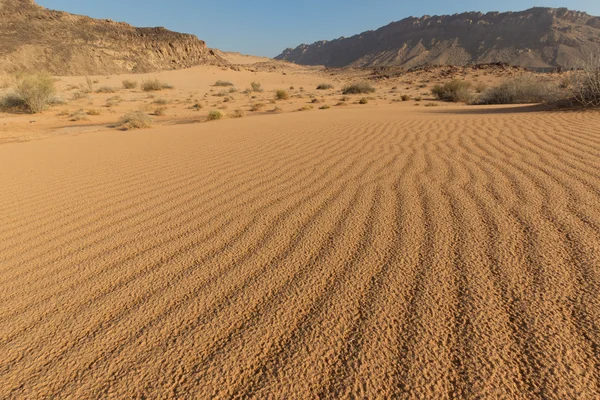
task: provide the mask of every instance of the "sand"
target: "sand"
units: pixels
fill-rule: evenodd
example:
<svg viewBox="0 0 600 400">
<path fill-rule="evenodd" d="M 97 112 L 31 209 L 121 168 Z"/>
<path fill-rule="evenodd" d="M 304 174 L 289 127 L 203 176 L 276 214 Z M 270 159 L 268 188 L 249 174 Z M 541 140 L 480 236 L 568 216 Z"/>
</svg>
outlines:
<svg viewBox="0 0 600 400">
<path fill-rule="evenodd" d="M 595 112 L 548 112 L 529 107 L 424 107 L 375 101 L 367 105 L 256 116 L 205 123 L 188 123 L 124 132 L 100 126 L 96 132 L 73 130 L 35 140 L 0 144 L 0 398 L 416 398 L 597 399 L 600 395 L 600 114 Z"/>
</svg>

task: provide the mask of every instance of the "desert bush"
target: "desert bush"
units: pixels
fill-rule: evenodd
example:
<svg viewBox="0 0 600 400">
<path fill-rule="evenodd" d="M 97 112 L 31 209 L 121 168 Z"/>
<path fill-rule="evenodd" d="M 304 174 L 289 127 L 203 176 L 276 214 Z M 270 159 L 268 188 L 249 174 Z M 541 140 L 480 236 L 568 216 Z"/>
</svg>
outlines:
<svg viewBox="0 0 600 400">
<path fill-rule="evenodd" d="M 234 84 L 232 82 L 220 80 L 217 80 L 214 85 L 214 86 L 221 87 L 225 87 L 234 86 Z"/>
<path fill-rule="evenodd" d="M 374 87 L 367 82 L 358 82 L 360 83 L 356 83 L 349 85 L 345 86 L 343 89 L 343 94 L 366 94 L 373 93 L 377 90 Z"/>
<path fill-rule="evenodd" d="M 142 129 L 151 128 L 153 123 L 153 119 L 140 109 L 139 111 L 134 111 L 126 114 L 120 119 L 119 124 L 120 127 L 127 130 L 136 129 Z"/>
<path fill-rule="evenodd" d="M 92 93 L 94 90 L 94 83 L 95 83 L 90 77 L 86 77 L 86 82 L 80 85 L 80 90 L 85 93 Z"/>
<path fill-rule="evenodd" d="M 196 104 L 193 104 L 190 108 L 196 111 L 198 111 L 204 107 L 199 103 L 194 103 Z"/>
<path fill-rule="evenodd" d="M 90 109 L 87 111 L 87 115 L 93 116 L 97 116 L 101 114 L 100 110 L 94 109 Z"/>
<path fill-rule="evenodd" d="M 72 97 L 74 101 L 75 100 L 84 99 L 89 97 L 88 94 L 82 91 L 76 91 L 78 92 L 74 92 Z"/>
<path fill-rule="evenodd" d="M 224 116 L 222 112 L 217 110 L 214 110 L 209 112 L 207 117 L 207 121 L 219 120 L 220 119 Z"/>
<path fill-rule="evenodd" d="M 427 102 L 429 103 L 425 103 L 424 106 L 427 107 L 433 107 L 438 106 L 438 103 L 432 102 Z"/>
<path fill-rule="evenodd" d="M 122 84 L 125 89 L 134 89 L 137 87 L 138 83 L 137 81 L 128 80 L 124 80 L 123 79 Z"/>
<path fill-rule="evenodd" d="M 157 79 L 151 79 L 142 82 L 141 87 L 143 91 L 159 91 L 165 89 L 172 89 L 173 87 L 172 85 L 165 83 L 164 83 Z"/>
<path fill-rule="evenodd" d="M 528 75 L 525 75 L 506 81 L 498 86 L 487 89 L 475 103 L 478 104 L 517 104 L 544 103 L 554 101 L 560 97 L 558 86 L 554 84 L 533 76 Z"/>
<path fill-rule="evenodd" d="M 364 97 L 360 99 L 358 103 L 361 104 L 368 104 L 369 101 L 368 98 Z"/>
<path fill-rule="evenodd" d="M 347 103 L 342 101 L 341 101 L 337 103 L 336 106 L 347 106 Z"/>
<path fill-rule="evenodd" d="M 251 85 L 250 83 L 253 92 L 262 92 L 263 90 L 262 85 L 260 83 L 256 82 L 251 82 Z"/>
<path fill-rule="evenodd" d="M 23 99 L 19 96 L 13 93 L 9 93 L 0 98 L 0 108 L 6 109 L 17 108 L 22 108 L 26 107 L 26 105 Z"/>
<path fill-rule="evenodd" d="M 232 87 L 228 89 L 229 93 L 236 93 L 237 91 L 238 90 L 234 87 Z"/>
<path fill-rule="evenodd" d="M 305 111 L 312 110 L 314 107 L 311 105 L 304 105 L 299 109 L 296 111 Z"/>
<path fill-rule="evenodd" d="M 159 107 L 155 109 L 153 113 L 156 116 L 162 116 L 166 115 L 167 108 L 165 107 Z"/>
<path fill-rule="evenodd" d="M 283 111 L 280 107 L 276 107 L 272 110 L 271 111 L 271 112 L 278 113 L 284 112 Z"/>
<path fill-rule="evenodd" d="M 15 77 L 13 87 L 13 92 L 5 97 L 2 102 L 6 106 L 15 105 L 24 106 L 30 113 L 38 113 L 44 110 L 55 101 L 56 90 L 54 86 L 54 81 L 50 76 L 42 74 L 36 74 L 34 75 L 19 75 Z"/>
<path fill-rule="evenodd" d="M 153 100 L 152 104 L 164 105 L 169 104 L 169 100 L 162 98 L 157 99 Z"/>
<path fill-rule="evenodd" d="M 256 111 L 260 111 L 266 107 L 266 105 L 262 103 L 256 103 L 252 105 L 251 106 L 251 111 L 256 112 Z"/>
<path fill-rule="evenodd" d="M 285 90 L 281 89 L 276 91 L 275 98 L 278 100 L 285 100 L 289 99 L 289 93 Z"/>
<path fill-rule="evenodd" d="M 407 94 L 403 95 L 402 94 L 401 99 L 403 102 L 408 101 L 410 100 L 411 96 L 409 95 L 405 95 Z"/>
<path fill-rule="evenodd" d="M 325 110 L 332 108 L 328 105 L 326 104 L 322 106 L 318 109 Z"/>
<path fill-rule="evenodd" d="M 335 87 L 331 84 L 327 83 L 322 83 L 318 85 L 316 89 L 319 90 L 327 90 L 332 89 Z"/>
<path fill-rule="evenodd" d="M 486 84 L 482 82 L 478 82 L 475 86 L 475 91 L 478 93 L 482 93 L 486 90 L 487 86 Z"/>
<path fill-rule="evenodd" d="M 90 119 L 86 116 L 88 115 L 83 109 L 79 109 L 70 115 L 69 118 L 70 121 L 79 121 L 88 120 Z"/>
<path fill-rule="evenodd" d="M 243 110 L 241 109 L 237 109 L 232 113 L 230 114 L 231 118 L 241 118 L 245 116 L 245 114 Z"/>
<path fill-rule="evenodd" d="M 117 91 L 113 88 L 108 86 L 102 86 L 96 90 L 96 93 L 114 93 Z"/>
<path fill-rule="evenodd" d="M 570 84 L 570 91 L 575 101 L 585 107 L 600 107 L 600 53 L 598 54 L 590 55 L 588 59 L 580 62 L 579 69 L 574 75 Z"/>
<path fill-rule="evenodd" d="M 471 83 L 461 80 L 456 79 L 443 85 L 435 85 L 431 91 L 434 96 L 439 99 L 442 100 L 454 102 L 468 102 L 471 98 L 471 94 L 469 90 L 471 86 Z"/>
</svg>

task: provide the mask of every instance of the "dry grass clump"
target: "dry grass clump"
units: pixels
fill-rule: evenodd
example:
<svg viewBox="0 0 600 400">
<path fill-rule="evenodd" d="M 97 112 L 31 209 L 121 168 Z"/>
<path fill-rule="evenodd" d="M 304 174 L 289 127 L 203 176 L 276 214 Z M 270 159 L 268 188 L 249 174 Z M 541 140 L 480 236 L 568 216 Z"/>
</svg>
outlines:
<svg viewBox="0 0 600 400">
<path fill-rule="evenodd" d="M 77 100 L 84 99 L 89 97 L 88 94 L 82 91 L 76 91 L 78 92 L 74 92 L 72 98 L 74 99 L 72 100 Z"/>
<path fill-rule="evenodd" d="M 196 104 L 193 104 L 190 108 L 194 110 L 194 111 L 198 111 L 204 107 L 199 103 L 194 103 Z"/>
<path fill-rule="evenodd" d="M 275 99 L 280 100 L 288 100 L 290 96 L 289 97 L 289 93 L 285 90 L 282 89 L 278 90 L 277 90 L 275 94 Z"/>
<path fill-rule="evenodd" d="M 88 120 L 90 119 L 86 116 L 88 115 L 83 109 L 79 109 L 70 115 L 69 118 L 70 121 L 83 121 Z"/>
<path fill-rule="evenodd" d="M 471 86 L 471 83 L 461 80 L 455 79 L 443 85 L 435 85 L 431 91 L 434 96 L 438 99 L 453 102 L 468 102 L 472 96 L 469 90 Z"/>
<path fill-rule="evenodd" d="M 122 102 L 122 98 L 119 96 L 115 96 L 108 98 L 106 101 L 106 107 L 108 107 L 109 108 L 114 106 L 117 105 Z"/>
<path fill-rule="evenodd" d="M 250 83 L 253 92 L 263 92 L 263 89 L 261 84 L 257 82 L 251 82 L 251 85 Z"/>
<path fill-rule="evenodd" d="M 158 91 L 166 89 L 171 89 L 174 87 L 168 83 L 164 83 L 157 79 L 151 79 L 142 82 L 141 87 L 143 91 Z"/>
<path fill-rule="evenodd" d="M 362 98 L 357 102 L 362 105 L 367 104 L 368 104 L 369 101 L 368 98 L 364 97 Z"/>
<path fill-rule="evenodd" d="M 589 58 L 580 63 L 580 70 L 576 72 L 570 84 L 570 91 L 575 101 L 584 107 L 600 107 L 600 54 L 594 54 L 589 56 Z"/>
<path fill-rule="evenodd" d="M 326 110 L 332 108 L 327 104 L 322 105 L 324 106 L 319 107 L 319 109 L 324 110 Z"/>
<path fill-rule="evenodd" d="M 116 91 L 117 90 L 113 88 L 108 86 L 102 86 L 96 90 L 96 93 L 115 93 Z"/>
<path fill-rule="evenodd" d="M 245 112 L 241 109 L 235 109 L 229 116 L 232 118 L 241 118 L 245 116 Z"/>
<path fill-rule="evenodd" d="M 86 82 L 80 85 L 80 90 L 85 93 L 92 93 L 94 90 L 94 82 L 90 77 L 86 77 Z"/>
<path fill-rule="evenodd" d="M 439 105 L 438 103 L 432 102 L 427 102 L 429 103 L 425 103 L 424 106 L 427 107 L 435 107 Z"/>
<path fill-rule="evenodd" d="M 169 104 L 170 101 L 166 99 L 162 98 L 159 98 L 152 101 L 153 104 L 164 105 Z"/>
<path fill-rule="evenodd" d="M 234 84 L 232 82 L 220 80 L 217 80 L 214 85 L 214 86 L 221 87 L 225 87 L 234 86 Z"/>
<path fill-rule="evenodd" d="M 139 129 L 146 129 L 152 127 L 153 121 L 151 117 L 144 112 L 140 110 L 125 114 L 120 120 L 119 123 L 119 127 L 126 130 Z"/>
<path fill-rule="evenodd" d="M 332 89 L 335 87 L 331 84 L 327 83 L 322 83 L 318 85 L 316 89 L 319 90 L 327 90 Z"/>
<path fill-rule="evenodd" d="M 206 120 L 209 121 L 218 120 L 223 118 L 224 116 L 224 115 L 221 111 L 217 110 L 213 110 L 208 113 L 207 118 Z"/>
<path fill-rule="evenodd" d="M 305 111 L 312 110 L 314 107 L 311 105 L 304 105 L 299 109 L 296 111 Z"/>
<path fill-rule="evenodd" d="M 545 103 L 555 101 L 560 97 L 558 86 L 552 83 L 544 81 L 537 77 L 524 75 L 507 81 L 497 86 L 486 90 L 475 103 L 478 104 L 518 104 Z"/>
<path fill-rule="evenodd" d="M 14 79 L 12 92 L 4 96 L 0 101 L 0 106 L 4 108 L 24 108 L 31 113 L 38 113 L 43 111 L 52 104 L 56 103 L 56 90 L 54 85 L 54 81 L 49 75 L 41 74 L 35 74 L 33 75 L 17 75 Z"/>
<path fill-rule="evenodd" d="M 344 87 L 342 93 L 345 94 L 368 94 L 373 93 L 377 90 L 374 87 L 367 82 L 358 82 Z"/>
<path fill-rule="evenodd" d="M 250 109 L 254 112 L 260 111 L 266 107 L 267 106 L 263 103 L 254 103 L 256 104 L 252 104 Z"/>
<path fill-rule="evenodd" d="M 122 82 L 123 88 L 128 89 L 134 89 L 137 87 L 138 83 L 137 81 L 127 80 L 123 80 Z"/>
<path fill-rule="evenodd" d="M 411 97 L 410 95 L 405 95 L 407 94 L 401 96 L 401 100 L 404 102 L 408 101 L 412 98 Z"/>
<path fill-rule="evenodd" d="M 167 108 L 165 107 L 159 107 L 154 110 L 153 115 L 158 116 L 162 116 L 166 115 Z"/>
<path fill-rule="evenodd" d="M 347 106 L 347 103 L 343 101 L 341 101 L 337 103 L 336 106 Z"/>
<path fill-rule="evenodd" d="M 86 113 L 91 116 L 97 116 L 101 114 L 100 110 L 94 109 L 89 109 Z"/>
</svg>

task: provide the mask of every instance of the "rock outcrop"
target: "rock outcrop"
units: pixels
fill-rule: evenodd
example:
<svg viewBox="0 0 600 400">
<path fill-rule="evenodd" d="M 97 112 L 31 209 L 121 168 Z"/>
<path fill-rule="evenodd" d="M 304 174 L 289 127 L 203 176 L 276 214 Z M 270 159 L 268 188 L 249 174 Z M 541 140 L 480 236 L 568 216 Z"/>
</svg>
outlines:
<svg viewBox="0 0 600 400">
<path fill-rule="evenodd" d="M 330 67 L 357 66 L 379 66 L 394 65 L 408 68 L 430 64 L 444 65 L 448 64 L 459 65 L 500 62 L 533 68 L 545 68 L 570 66 L 591 52 L 600 51 L 600 17 L 593 17 L 583 12 L 571 11 L 565 8 L 554 9 L 537 7 L 522 12 L 486 13 L 471 12 L 447 16 L 424 16 L 420 18 L 410 17 L 373 31 L 368 31 L 352 37 L 301 45 L 293 49 L 287 49 L 276 58 L 306 65 L 324 65 Z"/>
<path fill-rule="evenodd" d="M 101 20 L 47 9 L 38 5 L 32 0 L 0 0 L 0 70 L 7 72 L 24 71 L 43 71 L 56 75 L 88 75 L 155 71 L 184 68 L 204 64 L 226 64 L 227 62 L 218 56 L 194 35 L 173 32 L 161 27 L 155 28 L 136 28 L 126 23 L 109 20 Z"/>
</svg>

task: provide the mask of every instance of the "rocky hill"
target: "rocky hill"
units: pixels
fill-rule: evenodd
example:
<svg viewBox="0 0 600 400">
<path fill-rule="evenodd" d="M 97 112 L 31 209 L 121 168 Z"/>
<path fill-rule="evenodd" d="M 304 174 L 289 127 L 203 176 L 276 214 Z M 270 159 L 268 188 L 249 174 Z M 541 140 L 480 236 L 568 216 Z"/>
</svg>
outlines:
<svg viewBox="0 0 600 400">
<path fill-rule="evenodd" d="M 0 0 L 0 71 L 10 72 L 21 71 L 44 71 L 57 75 L 83 75 L 110 74 L 134 72 L 148 72 L 162 70 L 183 68 L 203 64 L 227 63 L 195 36 L 173 32 L 162 28 L 137 28 L 125 23 L 108 20 L 100 20 L 47 9 L 35 4 L 33 0 Z"/>
<path fill-rule="evenodd" d="M 472 63 L 491 63 L 500 62 L 534 68 L 569 66 L 592 51 L 600 51 L 600 17 L 591 16 L 585 13 L 561 8 L 556 9 L 539 7 L 520 12 L 486 13 L 471 12 L 446 16 L 424 16 L 420 18 L 410 17 L 373 31 L 367 31 L 355 36 L 329 41 L 323 41 L 287 49 L 275 58 L 306 65 L 323 65 L 331 67 L 356 66 L 403 66 L 407 68 L 429 64 L 443 64 L 464 65 Z"/>
</svg>

